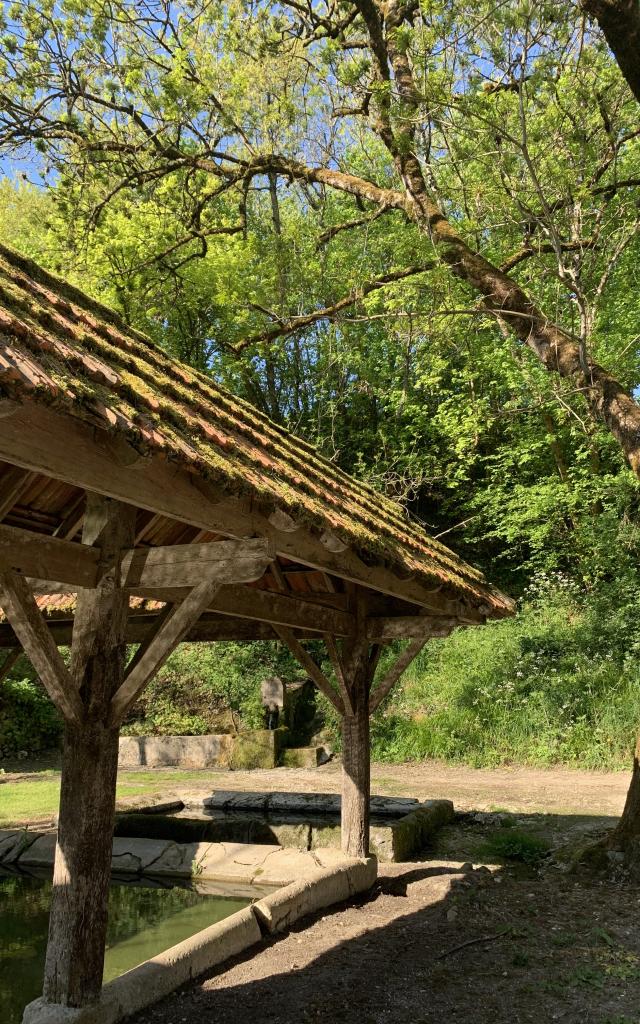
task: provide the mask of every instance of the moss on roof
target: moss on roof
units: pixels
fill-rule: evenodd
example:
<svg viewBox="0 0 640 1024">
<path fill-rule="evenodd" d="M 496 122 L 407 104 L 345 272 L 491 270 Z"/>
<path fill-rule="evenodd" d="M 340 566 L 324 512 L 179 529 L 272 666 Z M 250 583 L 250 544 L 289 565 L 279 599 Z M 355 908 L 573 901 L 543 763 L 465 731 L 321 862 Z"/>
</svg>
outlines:
<svg viewBox="0 0 640 1024">
<path fill-rule="evenodd" d="M 219 386 L 212 378 L 169 357 L 146 336 L 127 326 L 117 314 L 22 256 L 0 244 L 0 394 L 22 401 L 38 401 L 122 435 L 141 452 L 161 453 L 184 464 L 188 470 L 225 487 L 231 494 L 248 494 L 264 509 L 278 507 L 315 528 L 333 530 L 363 556 L 415 574 L 427 585 L 447 584 L 468 600 L 489 605 L 493 617 L 511 613 L 511 601 L 487 585 L 482 575 L 408 519 L 400 505 L 338 469 L 311 445 L 282 429 L 253 407 Z"/>
</svg>

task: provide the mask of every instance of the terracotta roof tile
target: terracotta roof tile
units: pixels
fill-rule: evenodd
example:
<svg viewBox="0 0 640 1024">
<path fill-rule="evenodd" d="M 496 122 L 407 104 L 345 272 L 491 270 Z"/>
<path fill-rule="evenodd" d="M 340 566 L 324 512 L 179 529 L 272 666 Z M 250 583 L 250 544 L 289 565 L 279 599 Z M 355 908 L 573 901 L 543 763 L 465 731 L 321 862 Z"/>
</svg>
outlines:
<svg viewBox="0 0 640 1024">
<path fill-rule="evenodd" d="M 115 434 L 124 434 L 132 446 L 182 461 L 190 471 L 225 485 L 232 494 L 249 494 L 259 506 L 281 508 L 319 530 L 329 529 L 345 540 L 368 561 L 382 562 L 417 576 L 427 585 L 448 584 L 469 601 L 487 604 L 496 616 L 511 613 L 511 601 L 487 585 L 482 575 L 408 519 L 400 506 L 324 459 L 313 446 L 291 434 L 218 385 L 214 378 L 171 359 L 147 337 L 125 325 L 116 313 L 9 249 L 0 245 L 0 396 L 54 404 L 56 409 L 100 425 Z"/>
</svg>

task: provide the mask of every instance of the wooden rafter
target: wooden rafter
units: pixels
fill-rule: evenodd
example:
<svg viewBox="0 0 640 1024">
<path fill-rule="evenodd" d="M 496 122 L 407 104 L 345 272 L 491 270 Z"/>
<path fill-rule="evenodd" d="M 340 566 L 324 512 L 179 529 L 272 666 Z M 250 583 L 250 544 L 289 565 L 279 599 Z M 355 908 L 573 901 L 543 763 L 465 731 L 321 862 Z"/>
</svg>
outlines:
<svg viewBox="0 0 640 1024">
<path fill-rule="evenodd" d="M 68 720 L 77 723 L 82 720 L 83 710 L 78 692 L 50 634 L 27 582 L 24 578 L 13 572 L 2 572 L 0 576 L 0 603 L 22 646 L 52 700 Z"/>
<path fill-rule="evenodd" d="M 340 696 L 335 690 L 330 682 L 290 629 L 274 625 L 274 631 L 290 650 L 292 654 L 322 692 L 342 716 L 345 712 L 344 705 Z"/>
<path fill-rule="evenodd" d="M 11 467 L 3 476 L 0 481 L 0 520 L 1 522 L 14 506 L 26 492 L 35 477 L 34 473 L 18 467 Z"/>
<path fill-rule="evenodd" d="M 257 511 L 251 500 L 231 497 L 223 490 L 184 471 L 160 457 L 148 459 L 143 473 L 137 467 L 119 464 L 108 445 L 97 443 L 93 427 L 35 403 L 13 409 L 4 419 L 0 439 L 0 459 L 87 489 L 101 493 L 203 529 L 233 537 L 260 536 L 271 539 L 277 554 L 343 579 L 413 603 L 439 614 L 451 615 L 462 619 L 465 614 L 472 616 L 475 609 L 439 591 L 432 592 L 417 580 L 402 580 L 391 570 L 381 565 L 368 566 L 350 548 L 336 553 L 327 549 L 313 532 L 303 526 L 292 532 L 277 529 L 266 514 Z M 488 611 L 478 608 L 481 615 Z"/>
<path fill-rule="evenodd" d="M 85 510 L 86 496 L 84 492 L 80 492 L 75 499 L 65 511 L 64 517 L 59 525 L 54 532 L 53 536 L 65 540 L 71 540 L 75 536 L 79 529 L 83 519 Z"/>
</svg>

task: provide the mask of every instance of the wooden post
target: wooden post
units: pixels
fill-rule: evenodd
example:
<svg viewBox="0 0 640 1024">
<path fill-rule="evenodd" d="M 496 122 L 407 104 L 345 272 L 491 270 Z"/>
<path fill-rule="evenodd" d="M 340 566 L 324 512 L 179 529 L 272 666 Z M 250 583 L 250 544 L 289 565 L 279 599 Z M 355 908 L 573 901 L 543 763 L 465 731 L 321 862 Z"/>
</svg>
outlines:
<svg viewBox="0 0 640 1024">
<path fill-rule="evenodd" d="M 79 591 L 73 635 L 71 677 L 83 704 L 82 720 L 65 722 L 60 808 L 43 995 L 45 1001 L 79 1008 L 97 1000 L 102 985 L 118 753 L 118 727 L 110 724 L 110 701 L 124 678 L 128 599 L 120 584 L 120 554 L 134 543 L 135 510 L 114 500 L 92 494 L 88 496 L 82 541 L 100 549 L 100 560 L 106 568 L 95 589 Z"/>
<path fill-rule="evenodd" d="M 369 850 L 370 759 L 369 695 L 372 672 L 367 635 L 366 610 L 366 597 L 359 587 L 353 595 L 352 603 L 356 624 L 356 634 L 343 643 L 342 680 L 348 695 L 342 721 L 343 755 L 343 774 L 341 812 L 342 850 L 349 856 L 361 858 L 368 856 Z"/>
<path fill-rule="evenodd" d="M 343 758 L 343 773 L 341 815 L 342 849 L 349 856 L 362 858 L 367 856 L 369 851 L 370 758 L 369 705 L 369 677 L 367 661 L 363 659 L 356 670 L 349 673 L 346 683 L 349 692 L 351 708 L 347 709 L 342 720 Z"/>
</svg>

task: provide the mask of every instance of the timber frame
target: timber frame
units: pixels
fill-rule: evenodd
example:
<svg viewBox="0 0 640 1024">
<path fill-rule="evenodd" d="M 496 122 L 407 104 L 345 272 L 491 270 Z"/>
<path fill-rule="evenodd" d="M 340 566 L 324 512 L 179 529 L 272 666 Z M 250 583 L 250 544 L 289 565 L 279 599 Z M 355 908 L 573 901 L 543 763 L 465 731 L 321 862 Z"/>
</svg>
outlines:
<svg viewBox="0 0 640 1024">
<path fill-rule="evenodd" d="M 98 999 L 102 976 L 119 727 L 140 694 L 180 642 L 275 640 L 284 644 L 343 719 L 342 842 L 346 854 L 361 858 L 369 852 L 369 720 L 429 638 L 512 614 L 512 602 L 487 584 L 481 575 L 409 522 L 398 507 L 337 470 L 311 449 L 187 368 L 170 359 L 90 299 L 0 246 L 0 611 L 0 684 L 23 650 L 64 720 L 62 787 L 44 994 L 45 1001 L 79 1008 Z M 397 642 L 405 646 L 394 654 L 383 673 L 377 667 L 384 646 Z M 315 661 L 304 644 L 311 639 L 324 643 L 327 661 Z"/>
</svg>

